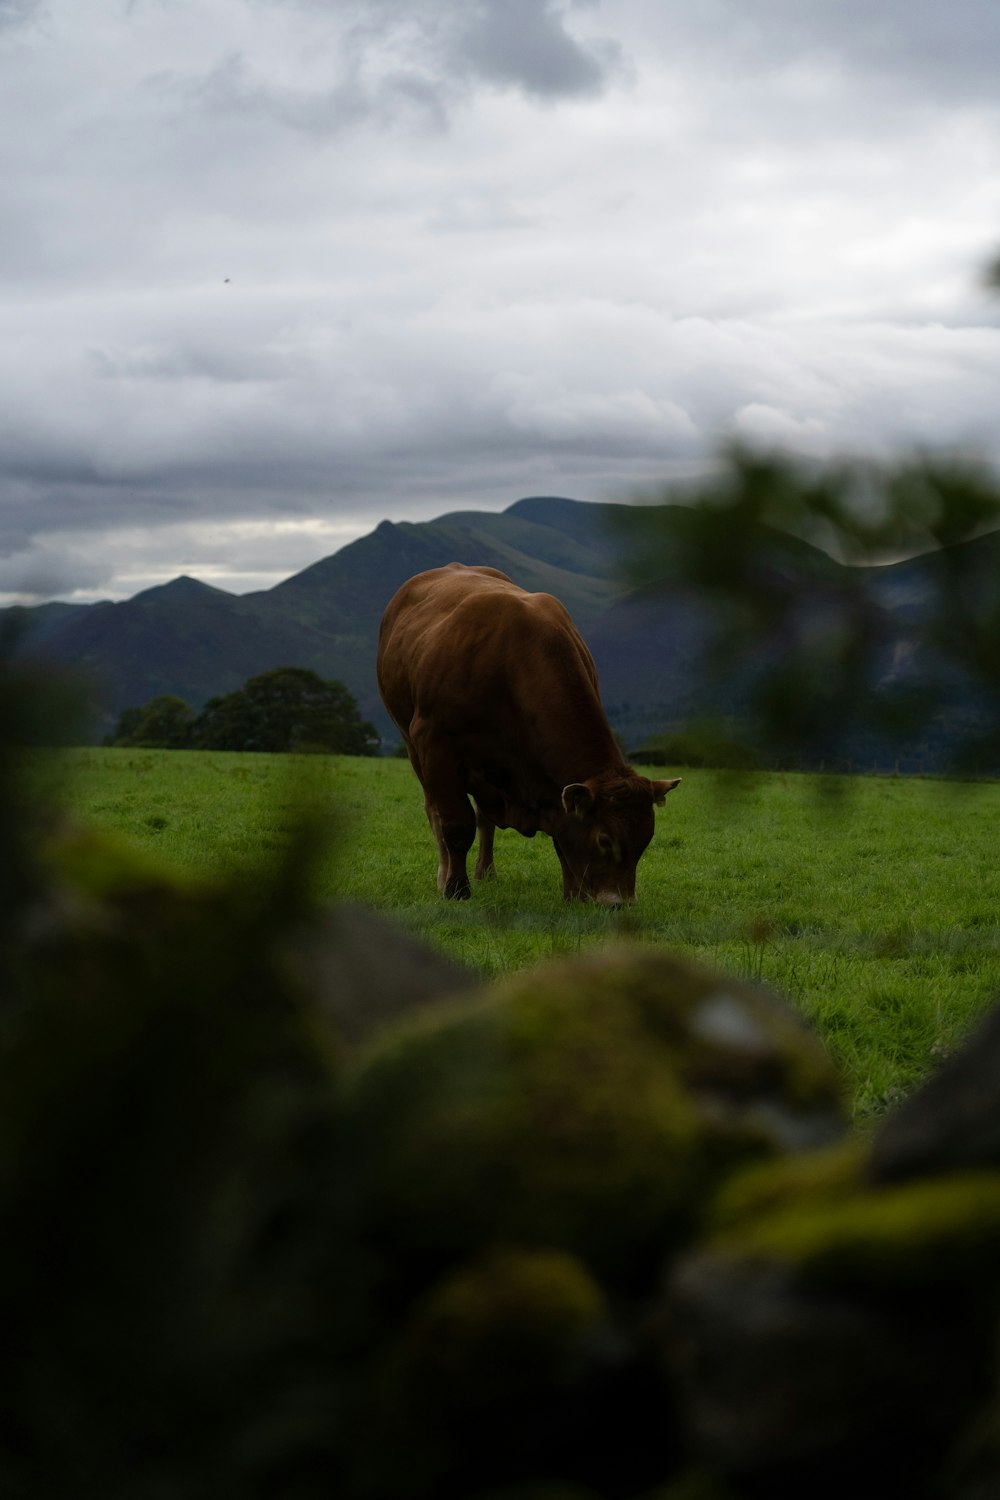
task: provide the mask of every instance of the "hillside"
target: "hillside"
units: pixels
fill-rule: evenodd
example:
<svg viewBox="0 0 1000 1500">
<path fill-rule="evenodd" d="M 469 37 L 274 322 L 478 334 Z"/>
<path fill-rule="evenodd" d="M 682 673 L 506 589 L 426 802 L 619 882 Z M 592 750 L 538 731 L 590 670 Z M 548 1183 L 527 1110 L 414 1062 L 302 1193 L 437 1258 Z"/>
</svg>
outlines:
<svg viewBox="0 0 1000 1500">
<path fill-rule="evenodd" d="M 394 735 L 377 695 L 373 668 L 378 624 L 389 597 L 413 573 L 455 561 L 500 567 L 527 588 L 557 593 L 585 629 L 620 593 L 624 550 L 607 523 L 611 506 L 585 506 L 571 500 L 541 497 L 519 501 L 504 513 L 458 512 L 425 523 L 381 523 L 369 534 L 267 591 L 237 596 L 184 577 L 121 602 L 82 606 L 55 605 L 15 612 L 28 629 L 26 647 L 86 673 L 93 683 L 99 733 L 113 723 L 121 709 L 165 692 L 179 695 L 196 708 L 213 695 L 233 689 L 253 673 L 286 664 L 302 665 L 345 682 L 359 699 L 364 715 Z"/>
<path fill-rule="evenodd" d="M 195 707 L 264 670 L 294 663 L 345 682 L 390 745 L 397 738 L 376 694 L 374 663 L 379 619 L 390 596 L 412 574 L 453 561 L 497 566 L 529 590 L 553 592 L 566 603 L 595 653 L 609 719 L 630 746 L 689 717 L 710 714 L 738 715 L 744 709 L 749 682 L 763 663 L 734 657 L 710 671 L 705 652 L 712 622 L 705 600 L 687 582 L 693 516 L 682 506 L 637 507 L 581 503 L 557 496 L 521 499 L 501 514 L 461 510 L 424 523 L 380 523 L 371 533 L 268 590 L 237 596 L 184 576 L 122 602 L 79 606 L 60 604 L 4 612 L 27 630 L 23 650 L 86 673 L 93 686 L 96 738 L 108 730 L 122 709 L 163 693 L 177 694 Z M 881 568 L 848 569 L 798 538 L 761 528 L 754 545 L 770 580 L 803 600 L 818 620 L 825 605 L 862 578 L 881 645 L 881 687 L 914 680 L 932 670 L 933 650 L 926 639 L 930 608 L 947 584 L 954 556 L 930 553 Z M 1000 533 L 965 544 L 978 608 L 995 604 L 1000 574 Z M 927 761 L 928 746 L 866 746 L 858 746 L 858 759 L 906 759 L 913 769 Z M 952 696 L 956 721 L 967 722 L 980 712 L 973 685 L 956 680 Z M 932 759 L 948 741 L 947 725 L 936 730 Z"/>
</svg>

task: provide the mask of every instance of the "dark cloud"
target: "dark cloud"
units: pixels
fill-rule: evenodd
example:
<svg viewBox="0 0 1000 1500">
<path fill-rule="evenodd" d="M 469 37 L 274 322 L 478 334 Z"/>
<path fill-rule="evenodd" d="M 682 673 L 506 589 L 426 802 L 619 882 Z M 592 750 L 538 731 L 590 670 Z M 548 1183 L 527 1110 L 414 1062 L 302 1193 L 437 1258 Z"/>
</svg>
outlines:
<svg viewBox="0 0 1000 1500">
<path fill-rule="evenodd" d="M 685 54 L 696 53 L 705 65 L 741 67 L 767 76 L 797 60 L 838 64 L 853 73 L 857 90 L 863 91 L 865 74 L 908 91 L 929 91 L 932 98 L 954 102 L 978 99 L 995 101 L 997 68 L 1000 57 L 1000 9 L 993 0 L 956 0 L 945 6 L 934 0 L 837 0 L 836 4 L 803 4 L 801 0 L 756 0 L 752 6 L 741 0 L 702 0 L 697 7 L 671 0 L 663 5 L 641 5 L 648 22 Z"/>
<path fill-rule="evenodd" d="M 0 0 L 0 31 L 22 25 L 38 16 L 41 10 L 41 0 Z"/>
<path fill-rule="evenodd" d="M 515 87 L 538 99 L 551 99 L 598 94 L 606 87 L 621 59 L 620 49 L 610 42 L 586 45 L 575 39 L 567 27 L 565 12 L 549 0 L 481 0 L 464 6 L 454 42 L 454 57 L 480 78 L 501 85 Z"/>
<path fill-rule="evenodd" d="M 942 88 L 950 99 L 967 100 L 986 94 L 991 101 L 996 99 L 997 66 L 1000 61 L 1000 8 L 991 0 L 961 0 L 945 6 L 933 0 L 906 0 L 906 4 L 873 5 L 863 0 L 843 0 L 835 7 L 819 6 L 804 8 L 794 0 L 771 0 L 763 9 L 772 13 L 775 33 L 785 35 L 788 48 L 819 43 L 834 53 L 883 75 L 906 78 L 915 86 L 932 86 L 940 98 Z"/>
</svg>

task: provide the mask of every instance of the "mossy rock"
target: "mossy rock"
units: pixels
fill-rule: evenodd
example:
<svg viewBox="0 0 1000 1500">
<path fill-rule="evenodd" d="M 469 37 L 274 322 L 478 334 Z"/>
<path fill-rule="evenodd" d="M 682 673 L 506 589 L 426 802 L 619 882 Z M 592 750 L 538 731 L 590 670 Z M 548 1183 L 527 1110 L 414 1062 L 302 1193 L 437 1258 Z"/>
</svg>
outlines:
<svg viewBox="0 0 1000 1500">
<path fill-rule="evenodd" d="M 447 1008 L 392 1032 L 364 1051 L 344 1075 L 345 1170 L 353 1179 L 358 1230 L 366 1244 L 387 1246 L 405 1276 L 420 1261 L 432 1269 L 494 1243 L 563 1248 L 611 1279 L 653 1274 L 661 1259 L 691 1238 L 711 1187 L 745 1161 L 835 1139 L 843 1128 L 837 1073 L 816 1038 L 785 1004 L 758 990 L 645 948 L 621 947 L 587 959 L 544 967 L 499 986 L 473 1007 Z"/>
<path fill-rule="evenodd" d="M 824 1201 L 785 1202 L 780 1208 L 723 1231 L 708 1245 L 708 1251 L 732 1258 L 773 1261 L 788 1267 L 801 1285 L 813 1287 L 857 1288 L 896 1293 L 908 1288 L 936 1287 L 954 1297 L 964 1297 L 978 1289 L 992 1301 L 1000 1291 L 1000 1173 L 983 1171 L 846 1194 L 841 1192 Z"/>
<path fill-rule="evenodd" d="M 973 1412 L 959 1441 L 955 1444 L 952 1458 L 947 1467 L 947 1478 L 940 1491 L 948 1500 L 995 1500 L 1000 1491 L 1000 1399 L 995 1382 L 986 1408 Z"/>
<path fill-rule="evenodd" d="M 450 996 L 472 1001 L 480 981 L 474 972 L 450 960 L 375 912 L 351 903 L 341 903 L 325 911 L 314 914 L 288 934 L 282 950 L 290 973 L 315 1000 L 338 1038 L 346 1047 L 355 1047 L 401 1019 Z"/>
<path fill-rule="evenodd" d="M 790 1268 L 777 1261 L 702 1254 L 682 1263 L 673 1276 L 664 1322 L 664 1350 L 683 1417 L 684 1437 L 692 1459 L 744 1497 L 814 1497 L 818 1500 L 878 1500 L 887 1495 L 906 1495 L 911 1500 L 942 1500 L 941 1477 L 957 1436 L 988 1390 L 995 1324 L 946 1296 L 918 1292 L 869 1295 L 801 1285 Z"/>
<path fill-rule="evenodd" d="M 479 1490 L 468 1496 L 466 1500 L 602 1500 L 597 1492 L 589 1488 L 582 1488 L 573 1484 L 557 1482 L 539 1482 L 500 1488 L 492 1488 L 486 1491 Z"/>
<path fill-rule="evenodd" d="M 407 1321 L 390 1359 L 393 1386 L 414 1408 L 426 1411 L 446 1402 L 450 1412 L 489 1408 L 492 1403 L 536 1390 L 572 1385 L 607 1326 L 608 1312 L 602 1291 L 578 1261 L 560 1251 L 494 1250 L 475 1263 L 454 1272 L 422 1297 Z"/>
<path fill-rule="evenodd" d="M 335 1450 L 340 1371 L 326 1357 L 326 1269 L 336 1228 L 327 1204 L 336 1157 L 339 1045 L 318 1007 L 289 979 L 277 948 L 291 919 L 280 891 L 178 884 L 147 861 L 132 867 L 113 841 L 80 839 L 37 894 L 8 957 L 12 981 L 0 1044 L 0 1217 L 15 1228 L 0 1244 L 0 1315 L 6 1335 L 1 1357 L 6 1400 L 0 1436 L 0 1492 L 14 1494 L 199 1494 L 209 1472 L 222 1493 L 249 1493 L 244 1476 L 254 1469 L 273 1478 L 274 1493 L 295 1494 L 291 1475 L 329 1466 Z"/>
<path fill-rule="evenodd" d="M 52 893 L 72 891 L 82 898 L 87 897 L 94 901 L 119 899 L 127 902 L 147 893 L 156 892 L 164 896 L 173 893 L 208 892 L 212 886 L 210 881 L 143 849 L 123 835 L 62 817 L 39 850 L 39 861 Z"/>
<path fill-rule="evenodd" d="M 904 1492 L 915 1500 L 941 1500 L 949 1459 L 974 1413 L 983 1409 L 995 1387 L 995 1349 L 1000 1303 L 1000 1173 L 982 1171 L 876 1188 L 866 1180 L 864 1150 L 751 1171 L 720 1194 L 714 1235 L 673 1271 L 663 1321 L 665 1358 L 676 1383 L 693 1452 L 725 1476 L 749 1481 L 749 1493 L 872 1497 Z"/>
<path fill-rule="evenodd" d="M 854 1195 L 865 1186 L 864 1175 L 869 1153 L 866 1145 L 854 1138 L 826 1149 L 753 1163 L 724 1181 L 713 1201 L 706 1222 L 706 1232 L 712 1238 L 739 1230 L 740 1226 L 756 1223 L 788 1207 L 798 1215 L 806 1206 L 835 1205 Z"/>
<path fill-rule="evenodd" d="M 1000 1006 L 994 1006 L 961 1048 L 887 1118 L 872 1143 L 869 1175 L 874 1183 L 890 1183 L 972 1169 L 1000 1169 L 1000 1097 L 996 1085 L 1000 1059 Z"/>
<path fill-rule="evenodd" d="M 715 1476 L 700 1470 L 687 1470 L 684 1474 L 638 1497 L 634 1500 L 739 1500 L 737 1493 Z"/>
<path fill-rule="evenodd" d="M 382 1500 L 421 1500 L 426 1495 L 459 1500 L 485 1482 L 513 1484 L 542 1476 L 578 1478 L 593 1438 L 591 1420 L 599 1413 L 583 1410 L 595 1368 L 600 1370 L 609 1333 L 609 1315 L 602 1292 L 577 1260 L 557 1251 L 496 1250 L 450 1274 L 418 1300 L 374 1375 L 369 1402 L 358 1419 L 359 1449 L 348 1494 Z"/>
</svg>

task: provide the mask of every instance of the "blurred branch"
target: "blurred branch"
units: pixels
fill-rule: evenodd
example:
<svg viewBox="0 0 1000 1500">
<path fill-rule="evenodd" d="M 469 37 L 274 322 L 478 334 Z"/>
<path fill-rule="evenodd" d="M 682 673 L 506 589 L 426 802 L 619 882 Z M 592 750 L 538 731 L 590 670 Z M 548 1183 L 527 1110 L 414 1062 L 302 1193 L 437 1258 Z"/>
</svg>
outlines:
<svg viewBox="0 0 1000 1500">
<path fill-rule="evenodd" d="M 725 453 L 723 472 L 687 497 L 686 514 L 661 510 L 632 519 L 636 578 L 657 575 L 661 592 L 683 591 L 706 644 L 690 670 L 703 676 L 730 733 L 734 716 L 762 762 L 811 766 L 851 763 L 859 746 L 877 763 L 889 768 L 930 725 L 946 723 L 949 744 L 939 769 L 1000 771 L 1000 548 L 991 533 L 1000 525 L 1000 489 L 987 468 L 967 460 L 944 461 L 921 456 L 887 466 L 843 460 L 822 467 L 778 453 L 760 453 L 734 445 Z"/>
</svg>

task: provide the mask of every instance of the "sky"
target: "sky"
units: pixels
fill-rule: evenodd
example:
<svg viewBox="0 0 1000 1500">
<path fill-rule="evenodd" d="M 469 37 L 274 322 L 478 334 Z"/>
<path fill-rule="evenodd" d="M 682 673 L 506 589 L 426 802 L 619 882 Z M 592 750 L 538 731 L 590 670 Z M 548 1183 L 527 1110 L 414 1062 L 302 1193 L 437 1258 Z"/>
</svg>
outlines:
<svg viewBox="0 0 1000 1500">
<path fill-rule="evenodd" d="M 527 494 L 624 501 L 707 471 L 731 438 L 815 456 L 947 449 L 1000 462 L 1000 296 L 984 287 L 983 270 L 1000 248 L 1000 7 L 995 0 L 526 0 L 0 0 L 0 603 L 122 598 L 186 572 L 234 593 L 269 587 L 389 519 L 417 521 L 458 509 L 500 510 Z"/>
</svg>

